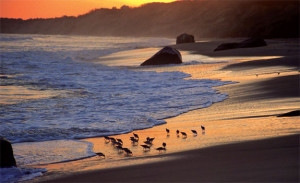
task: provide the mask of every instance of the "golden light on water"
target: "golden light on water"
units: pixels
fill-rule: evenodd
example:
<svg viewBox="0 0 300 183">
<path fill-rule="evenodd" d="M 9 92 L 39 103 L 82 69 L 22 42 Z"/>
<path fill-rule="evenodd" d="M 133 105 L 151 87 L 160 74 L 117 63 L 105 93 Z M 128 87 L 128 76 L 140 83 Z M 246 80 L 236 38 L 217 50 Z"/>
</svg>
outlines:
<svg viewBox="0 0 300 183">
<path fill-rule="evenodd" d="M 53 97 L 57 95 L 57 93 L 53 91 L 47 90 L 44 91 L 32 90 L 23 86 L 0 86 L 0 104 L 12 104 L 21 102 L 25 100 L 37 99 Z"/>
</svg>

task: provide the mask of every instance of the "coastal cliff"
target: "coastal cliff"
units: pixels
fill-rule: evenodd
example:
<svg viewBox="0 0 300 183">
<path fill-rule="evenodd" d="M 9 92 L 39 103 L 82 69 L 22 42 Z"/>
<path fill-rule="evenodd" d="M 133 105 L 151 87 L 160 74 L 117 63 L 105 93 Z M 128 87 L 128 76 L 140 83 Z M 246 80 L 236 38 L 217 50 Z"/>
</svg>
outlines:
<svg viewBox="0 0 300 183">
<path fill-rule="evenodd" d="M 1 33 L 37 34 L 85 35 L 102 36 L 142 36 L 175 37 L 182 33 L 187 32 L 196 36 L 196 38 L 211 37 L 249 37 L 258 36 L 268 38 L 276 38 L 299 37 L 299 1 L 293 0 L 274 1 L 266 0 L 229 0 L 225 1 L 211 0 L 203 0 L 199 1 L 179 1 L 171 3 L 149 3 L 135 8 L 124 6 L 119 9 L 115 8 L 109 9 L 97 9 L 83 15 L 76 17 L 70 17 L 66 16 L 58 18 L 44 19 L 30 19 L 28 20 L 1 18 Z"/>
</svg>

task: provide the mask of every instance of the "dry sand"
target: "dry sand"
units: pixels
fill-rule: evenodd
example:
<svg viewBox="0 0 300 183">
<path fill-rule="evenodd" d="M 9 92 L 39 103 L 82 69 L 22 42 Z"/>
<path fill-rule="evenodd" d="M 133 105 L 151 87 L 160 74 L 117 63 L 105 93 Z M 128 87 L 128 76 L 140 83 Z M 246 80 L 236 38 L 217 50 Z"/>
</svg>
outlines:
<svg viewBox="0 0 300 183">
<path fill-rule="evenodd" d="M 178 45 L 174 47 L 215 58 L 228 59 L 230 63 L 207 64 L 164 67 L 160 68 L 150 67 L 142 70 L 171 71 L 183 71 L 191 74 L 191 79 L 197 79 L 202 78 L 228 80 L 240 82 L 235 84 L 227 85 L 216 88 L 222 93 L 228 93 L 229 99 L 206 108 L 193 111 L 166 120 L 167 124 L 144 130 L 136 131 L 142 140 L 148 136 L 156 138 L 154 148 L 161 146 L 162 141 L 167 143 L 167 151 L 160 153 L 154 150 L 145 153 L 139 146 L 132 146 L 127 140 L 132 134 L 119 135 L 115 137 L 122 138 L 126 146 L 132 149 L 134 157 L 126 157 L 113 150 L 110 144 L 105 144 L 103 138 L 84 139 L 94 143 L 94 152 L 103 151 L 108 157 L 101 161 L 97 156 L 92 159 L 45 166 L 52 172 L 70 170 L 75 173 L 67 176 L 55 177 L 50 173 L 46 180 L 52 182 L 199 182 L 299 182 L 299 142 L 300 122 L 299 117 L 289 117 L 279 118 L 275 115 L 299 109 L 299 40 L 269 40 L 267 47 L 237 49 L 217 52 L 210 51 L 225 40 Z M 187 132 L 188 138 L 183 138 L 175 133 L 176 129 Z M 200 125 L 205 125 L 206 133 L 201 133 Z M 191 129 L 199 131 L 197 136 L 192 136 Z M 170 135 L 166 135 L 165 128 L 171 129 Z"/>
</svg>

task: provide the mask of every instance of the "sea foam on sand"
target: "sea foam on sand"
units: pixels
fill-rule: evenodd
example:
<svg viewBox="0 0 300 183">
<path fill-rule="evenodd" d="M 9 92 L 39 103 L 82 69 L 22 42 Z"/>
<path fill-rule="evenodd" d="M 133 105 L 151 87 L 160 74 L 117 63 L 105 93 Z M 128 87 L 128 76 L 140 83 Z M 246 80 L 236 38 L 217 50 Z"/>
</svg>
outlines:
<svg viewBox="0 0 300 183">
<path fill-rule="evenodd" d="M 80 159 L 95 156 L 95 154 L 93 151 L 93 144 L 88 142 L 73 140 L 52 140 L 54 141 L 37 142 L 17 143 L 13 145 L 14 152 L 18 165 L 29 165 L 46 164 L 62 162 Z"/>
<path fill-rule="evenodd" d="M 13 167 L 9 168 L 0 168 L 0 182 L 16 182 L 29 180 L 39 176 L 42 176 L 47 170 L 44 168 L 22 168 Z"/>
</svg>

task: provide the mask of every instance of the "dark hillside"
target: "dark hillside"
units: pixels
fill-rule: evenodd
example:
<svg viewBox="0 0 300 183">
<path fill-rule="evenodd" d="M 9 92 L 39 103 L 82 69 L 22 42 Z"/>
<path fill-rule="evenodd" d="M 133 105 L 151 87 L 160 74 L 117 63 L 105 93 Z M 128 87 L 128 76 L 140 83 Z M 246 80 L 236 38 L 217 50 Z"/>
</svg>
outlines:
<svg viewBox="0 0 300 183">
<path fill-rule="evenodd" d="M 131 8 L 124 6 L 119 9 L 100 9 L 92 11 L 90 13 L 76 17 L 64 17 L 52 19 L 36 19 L 26 20 L 1 18 L 1 33 L 63 34 L 87 35 L 110 36 L 155 36 L 174 37 L 182 33 L 186 32 L 194 35 L 198 38 L 203 37 L 239 37 L 262 36 L 267 38 L 282 37 L 299 37 L 299 0 L 203 0 L 198 1 L 181 1 L 170 3 L 150 3 L 137 8 Z"/>
</svg>

